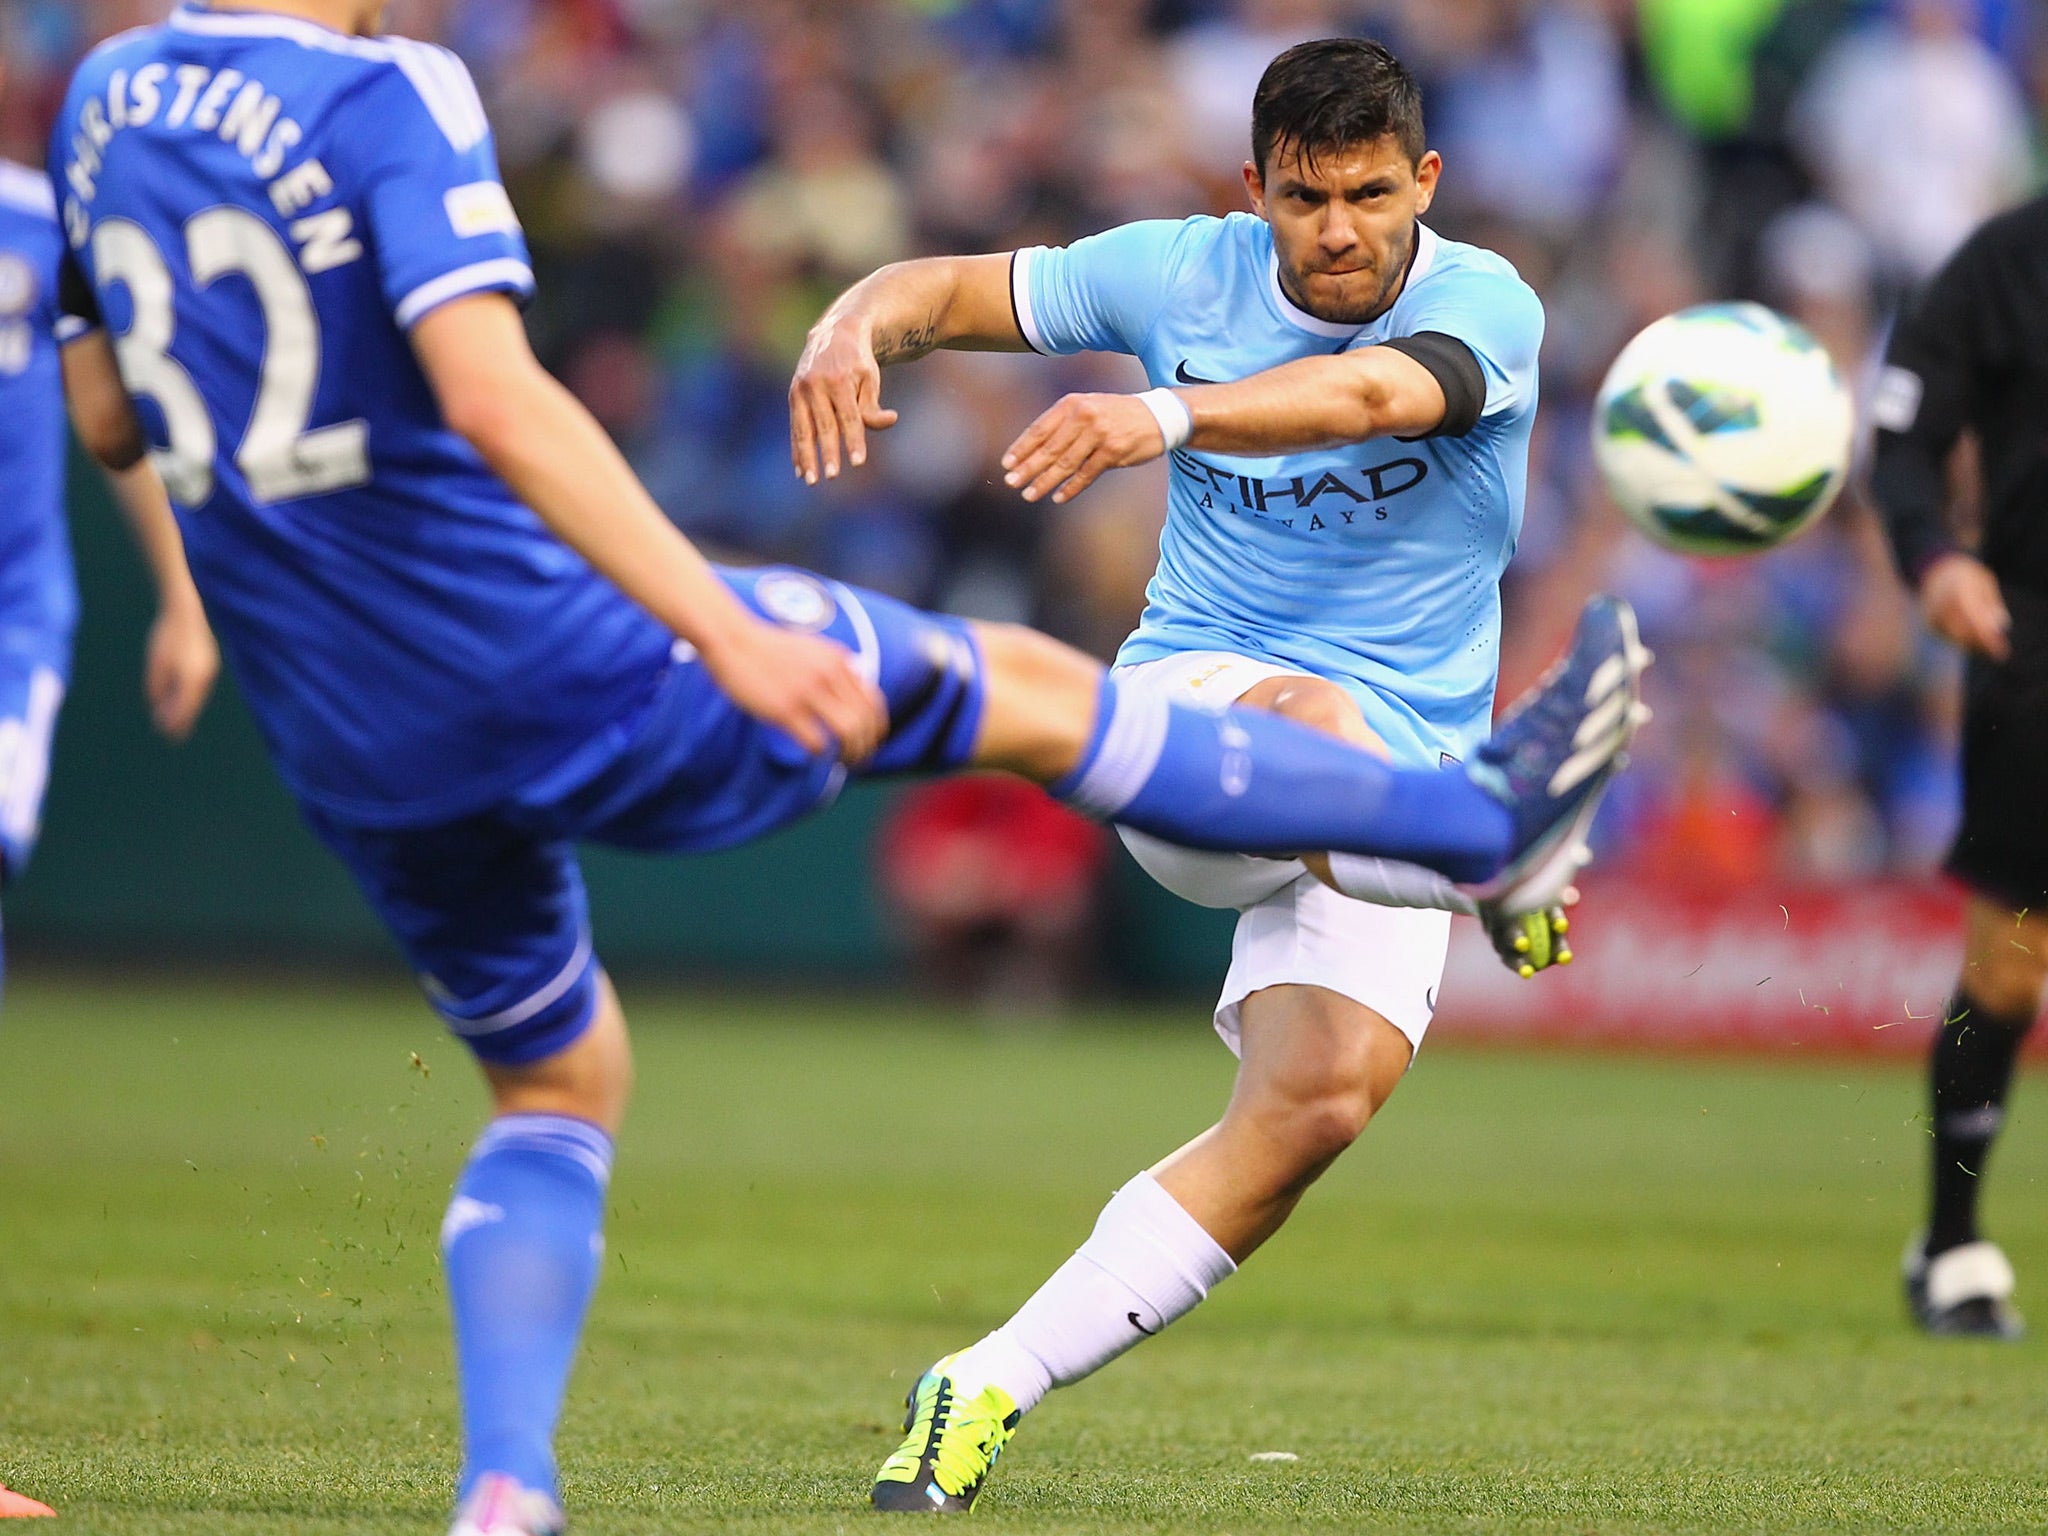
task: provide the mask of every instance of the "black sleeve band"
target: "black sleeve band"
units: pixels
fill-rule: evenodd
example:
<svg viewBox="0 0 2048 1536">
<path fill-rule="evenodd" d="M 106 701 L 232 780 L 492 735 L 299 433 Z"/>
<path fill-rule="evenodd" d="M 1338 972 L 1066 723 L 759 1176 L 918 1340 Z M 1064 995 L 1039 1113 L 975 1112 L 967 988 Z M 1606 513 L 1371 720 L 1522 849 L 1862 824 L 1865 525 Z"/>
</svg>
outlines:
<svg viewBox="0 0 2048 1536">
<path fill-rule="evenodd" d="M 1476 357 L 1467 343 L 1442 332 L 1424 332 L 1411 336 L 1392 339 L 1381 345 L 1410 357 L 1425 368 L 1440 385 L 1447 403 L 1442 421 L 1432 430 L 1419 437 L 1464 437 L 1480 422 L 1486 400 L 1485 376 Z"/>
<path fill-rule="evenodd" d="M 58 304 L 61 315 L 82 321 L 91 328 L 97 329 L 103 324 L 97 296 L 72 253 L 66 251 L 60 264 L 58 291 Z"/>
<path fill-rule="evenodd" d="M 1034 353 L 1039 351 L 1025 328 L 1017 301 L 1018 261 L 1022 252 L 1021 248 L 1012 251 L 1008 267 L 1009 296 L 1013 321 L 1028 350 Z"/>
</svg>

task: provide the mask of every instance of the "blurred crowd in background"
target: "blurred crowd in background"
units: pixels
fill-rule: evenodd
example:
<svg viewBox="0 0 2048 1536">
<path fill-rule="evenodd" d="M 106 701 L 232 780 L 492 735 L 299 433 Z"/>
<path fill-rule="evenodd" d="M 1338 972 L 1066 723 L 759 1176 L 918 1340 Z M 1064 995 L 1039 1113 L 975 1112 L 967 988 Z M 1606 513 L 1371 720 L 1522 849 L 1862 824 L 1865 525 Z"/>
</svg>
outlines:
<svg viewBox="0 0 2048 1536">
<path fill-rule="evenodd" d="M 2029 0 L 397 0 L 392 29 L 452 45 L 473 67 L 498 128 L 500 156 L 540 266 L 536 345 L 626 448 L 669 515 L 712 550 L 743 559 L 788 559 L 947 610 L 1031 621 L 1104 656 L 1132 625 L 1153 560 L 1165 489 L 1157 469 L 1113 474 L 1066 509 L 1025 506 L 995 478 L 999 451 L 1047 402 L 1073 387 L 1133 387 L 1128 360 L 939 355 L 886 378 L 885 399 L 904 414 L 864 473 L 809 491 L 789 471 L 785 391 L 806 328 L 839 289 L 893 258 L 1064 241 L 1126 219 L 1241 208 L 1251 92 L 1267 60 L 1297 40 L 1349 32 L 1386 40 L 1423 79 L 1431 142 L 1446 158 L 1433 227 L 1507 254 L 1547 301 L 1549 324 L 1526 524 L 1509 580 L 1504 697 L 1552 655 L 1586 590 L 1609 585 L 1635 600 L 1662 660 L 1653 680 L 1658 719 L 1608 817 L 1611 854 L 1670 878 L 1855 877 L 1938 862 L 1953 818 L 1959 666 L 1919 628 L 1868 507 L 1853 493 L 1810 535 L 1768 558 L 1701 562 L 1660 553 L 1629 533 L 1597 487 L 1587 451 L 1588 404 L 1604 366 L 1636 328 L 1707 297 L 1756 297 L 1810 325 L 1852 378 L 1866 378 L 1894 307 L 1984 217 L 2030 191 L 2048 82 L 2048 35 Z M 7 153 L 30 159 L 75 55 L 96 36 L 162 16 L 165 0 L 11 0 L 4 11 L 10 74 L 0 126 Z"/>
</svg>

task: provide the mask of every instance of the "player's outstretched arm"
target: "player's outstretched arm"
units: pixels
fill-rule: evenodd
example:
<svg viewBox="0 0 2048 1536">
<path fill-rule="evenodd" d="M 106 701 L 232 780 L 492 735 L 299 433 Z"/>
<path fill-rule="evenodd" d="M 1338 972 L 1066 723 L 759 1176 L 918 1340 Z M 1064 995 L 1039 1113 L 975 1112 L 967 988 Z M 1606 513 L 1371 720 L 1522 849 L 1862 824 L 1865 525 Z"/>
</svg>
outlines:
<svg viewBox="0 0 2048 1536">
<path fill-rule="evenodd" d="M 915 359 L 935 349 L 1028 351 L 1010 297 L 1010 254 L 915 259 L 882 268 L 841 295 L 812 328 L 790 388 L 792 462 L 798 475 L 809 485 L 838 476 L 843 463 L 857 468 L 866 462 L 866 433 L 893 427 L 898 415 L 880 404 L 880 368 Z"/>
<path fill-rule="evenodd" d="M 816 752 L 833 748 L 851 763 L 868 757 L 887 729 L 886 705 L 843 647 L 820 637 L 786 631 L 760 621 L 742 606 L 686 537 L 661 512 L 595 419 L 533 357 L 520 316 L 508 297 L 492 293 L 458 298 L 430 312 L 413 327 L 411 341 L 450 427 L 469 441 L 498 475 L 566 542 L 674 633 L 694 646 L 717 682 L 740 707 Z"/>
<path fill-rule="evenodd" d="M 158 611 L 145 647 L 144 691 L 156 729 L 174 743 L 189 737 L 210 695 L 220 670 L 220 654 L 187 563 L 183 543 L 163 483 L 145 456 L 146 441 L 120 378 L 112 347 L 104 332 L 95 330 L 67 344 L 61 353 L 67 403 L 82 441 L 106 469 L 112 489 L 153 577 L 158 595 Z"/>
<path fill-rule="evenodd" d="M 1077 394 L 1064 397 L 1032 423 L 1003 456 L 1006 483 L 1021 490 L 1025 500 L 1069 501 L 1107 470 L 1141 464 L 1183 445 L 1220 453 L 1259 456 L 1302 451 L 1389 436 L 1417 437 L 1433 432 L 1444 422 L 1448 406 L 1444 388 L 1432 371 L 1403 351 L 1383 346 L 1291 362 L 1232 383 L 1147 391 L 1142 394 Z"/>
</svg>

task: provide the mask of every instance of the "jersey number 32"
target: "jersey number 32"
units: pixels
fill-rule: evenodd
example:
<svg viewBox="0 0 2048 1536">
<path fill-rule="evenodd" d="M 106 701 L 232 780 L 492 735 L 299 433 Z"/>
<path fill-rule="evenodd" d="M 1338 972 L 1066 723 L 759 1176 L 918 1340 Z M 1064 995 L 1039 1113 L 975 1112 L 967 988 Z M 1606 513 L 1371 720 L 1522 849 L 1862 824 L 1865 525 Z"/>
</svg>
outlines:
<svg viewBox="0 0 2048 1536">
<path fill-rule="evenodd" d="M 249 281 L 262 311 L 266 332 L 256 401 L 234 461 L 256 501 L 267 503 L 325 494 L 369 482 L 368 424 L 360 420 L 310 430 L 321 365 L 321 333 L 308 285 L 287 245 L 262 219 L 243 209 L 221 205 L 189 219 L 184 231 L 192 280 L 201 289 L 232 273 Z M 212 414 L 191 375 L 169 352 L 176 335 L 175 282 L 163 255 L 144 228 L 130 221 L 112 218 L 95 228 L 91 245 L 99 284 L 122 284 L 130 294 L 132 325 L 115 343 L 123 379 L 131 394 L 152 398 L 163 412 L 169 449 L 154 456 L 171 497 L 187 506 L 197 507 L 212 497 L 217 440 Z"/>
</svg>

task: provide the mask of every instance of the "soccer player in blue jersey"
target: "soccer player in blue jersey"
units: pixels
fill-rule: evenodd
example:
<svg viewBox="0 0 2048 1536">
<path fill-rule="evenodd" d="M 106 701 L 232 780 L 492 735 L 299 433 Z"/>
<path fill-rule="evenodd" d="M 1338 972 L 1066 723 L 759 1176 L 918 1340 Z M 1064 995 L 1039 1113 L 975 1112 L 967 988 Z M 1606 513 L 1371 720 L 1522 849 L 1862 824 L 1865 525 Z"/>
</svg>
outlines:
<svg viewBox="0 0 2048 1536">
<path fill-rule="evenodd" d="M 1069 395 L 1029 426 L 1002 459 L 1007 481 L 1028 500 L 1068 501 L 1107 470 L 1169 456 L 1172 485 L 1159 562 L 1141 622 L 1116 659 L 1126 694 L 1279 712 L 1420 768 L 1486 753 L 1500 652 L 1500 579 L 1520 530 L 1543 318 L 1538 298 L 1499 255 L 1443 239 L 1423 224 L 1442 165 L 1426 145 L 1419 91 L 1396 57 L 1372 41 L 1326 40 L 1296 46 L 1270 63 L 1256 94 L 1246 180 L 1251 213 L 1128 224 L 1056 249 L 904 262 L 855 285 L 815 327 L 792 388 L 793 456 L 807 480 L 838 474 L 895 415 L 880 404 L 880 367 L 941 346 L 1134 355 L 1155 386 L 1139 395 Z M 1474 904 L 1434 873 L 1346 855 L 1285 859 L 1186 851 L 1125 828 L 1124 838 L 1148 872 L 1191 901 L 1242 911 L 1215 1024 L 1242 1062 L 1220 1123 L 1122 1187 L 1080 1250 L 1001 1329 L 929 1369 L 912 1390 L 904 1442 L 879 1473 L 872 1502 L 889 1510 L 966 1510 L 1022 1413 L 1185 1314 L 1278 1229 L 1311 1183 L 1357 1137 L 1405 1072 L 1433 1013 L 1454 911 Z M 1561 956 L 1562 913 L 1482 913 L 1497 944 L 1526 974 Z"/>
<path fill-rule="evenodd" d="M 88 419 L 106 404 L 90 394 L 91 370 L 78 365 L 105 342 L 59 323 L 58 284 L 63 245 L 51 183 L 43 172 L 0 160 L 0 482 L 7 490 L 0 502 L 0 886 L 11 885 L 24 872 L 38 837 L 53 731 L 68 681 L 78 600 L 65 520 L 67 383 L 73 411 Z M 145 659 L 145 690 L 157 728 L 174 741 L 189 735 L 218 671 L 218 652 L 185 564 L 173 516 L 159 481 L 149 466 L 130 463 L 109 478 L 156 581 L 159 604 Z"/>
<path fill-rule="evenodd" d="M 76 366 L 106 342 L 59 320 L 58 285 L 63 246 L 51 184 L 43 172 L 0 159 L 0 482 L 7 490 L 0 502 L 0 888 L 10 888 L 26 868 L 37 842 L 55 724 L 68 682 L 78 599 L 65 519 L 67 399 L 87 431 L 108 405 L 126 406 L 117 394 L 94 394 L 92 368 Z M 175 523 L 161 484 L 148 466 L 131 462 L 110 475 L 111 485 L 156 581 L 159 608 L 146 645 L 144 687 L 155 725 L 174 742 L 189 735 L 217 677 L 220 657 L 183 557 Z M 50 1509 L 0 1485 L 0 1517 L 48 1516 Z"/>
<path fill-rule="evenodd" d="M 536 1536 L 562 1528 L 551 1439 L 598 1267 L 603 1203 L 632 1074 L 623 1013 L 593 951 L 575 840 L 678 852 L 742 843 L 827 803 L 849 774 L 996 765 L 1034 778 L 1077 805 L 1179 843 L 1265 852 L 1333 847 L 1415 861 L 1484 887 L 1512 912 L 1549 904 L 1571 874 L 1578 829 L 1638 720 L 1641 653 L 1625 606 L 1593 603 L 1572 654 L 1469 770 L 1399 772 L 1359 749 L 1256 710 L 1209 715 L 1118 684 L 1093 662 L 1025 630 L 944 619 L 795 570 L 716 571 L 662 515 L 589 416 L 534 360 L 516 309 L 534 282 L 474 85 L 452 54 L 377 34 L 383 0 L 272 0 L 229 8 L 182 5 L 165 24 L 116 37 L 80 65 L 52 137 L 77 318 L 105 327 L 131 407 L 92 436 L 95 452 L 117 459 L 146 439 L 176 504 L 194 574 L 281 776 L 407 953 L 431 1005 L 480 1060 L 495 1112 L 461 1173 L 441 1231 L 465 1425 L 456 1536 Z"/>
</svg>

